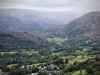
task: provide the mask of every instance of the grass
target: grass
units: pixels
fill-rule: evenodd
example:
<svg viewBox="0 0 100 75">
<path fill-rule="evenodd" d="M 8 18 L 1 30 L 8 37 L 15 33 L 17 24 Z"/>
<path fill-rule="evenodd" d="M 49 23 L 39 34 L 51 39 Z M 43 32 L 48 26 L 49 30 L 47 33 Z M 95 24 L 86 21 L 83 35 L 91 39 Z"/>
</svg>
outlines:
<svg viewBox="0 0 100 75">
<path fill-rule="evenodd" d="M 26 52 L 22 52 L 28 54 L 29 55 L 34 54 L 38 54 L 39 51 L 24 51 Z M 11 54 L 18 53 L 16 52 L 12 52 L 14 51 L 10 52 L 6 52 L 6 53 Z M 5 52 L 1 52 L 0 52 L 2 56 L 3 54 L 4 56 Z"/>
<path fill-rule="evenodd" d="M 28 54 L 29 55 L 34 54 L 38 54 L 39 51 L 24 51 L 26 52 L 22 52 Z"/>
<path fill-rule="evenodd" d="M 52 54 L 53 56 L 58 55 L 58 56 L 62 54 L 64 52 L 57 52 Z"/>
<path fill-rule="evenodd" d="M 76 54 L 81 53 L 84 51 L 76 50 L 75 53 L 78 53 Z"/>
<path fill-rule="evenodd" d="M 72 64 L 76 61 L 74 60 L 69 60 L 69 63 Z"/>
<path fill-rule="evenodd" d="M 72 58 L 72 60 L 69 60 L 69 63 L 72 64 L 76 61 L 77 62 L 83 62 L 87 60 L 89 58 L 95 58 L 91 56 L 88 56 L 82 59 L 83 58 Z"/>
<path fill-rule="evenodd" d="M 10 52 L 6 52 L 6 53 L 11 54 L 18 53 L 16 52 L 12 52 L 14 51 Z M 0 52 L 2 56 L 3 54 L 4 56 L 5 52 Z"/>
<path fill-rule="evenodd" d="M 11 68 L 12 66 L 16 66 L 18 64 L 11 64 L 6 67 Z"/>
<path fill-rule="evenodd" d="M 55 50 L 54 46 L 52 46 L 51 49 L 52 51 Z"/>
<path fill-rule="evenodd" d="M 81 59 L 81 58 L 75 58 L 74 61 L 83 62 L 86 61 L 88 58 Z M 81 60 L 80 59 L 81 59 Z"/>
<path fill-rule="evenodd" d="M 80 75 L 80 70 L 76 71 L 71 75 Z M 88 73 L 84 70 L 82 70 L 82 75 L 86 75 Z"/>
<path fill-rule="evenodd" d="M 65 58 L 73 58 L 75 56 L 71 55 L 67 55 L 69 56 L 62 56 L 58 58 L 63 58 L 64 62 L 65 60 Z M 73 62 L 74 64 L 74 61 Z"/>
<path fill-rule="evenodd" d="M 83 52 L 85 52 L 89 49 L 85 48 L 84 47 Z"/>
<path fill-rule="evenodd" d="M 67 38 L 60 38 L 56 37 L 54 38 L 47 38 L 48 41 L 52 42 L 56 41 L 54 42 L 63 42 L 69 39 Z"/>
<path fill-rule="evenodd" d="M 82 58 L 73 58 L 73 60 L 69 60 L 69 63 L 73 64 L 75 61 L 78 62 L 83 62 L 87 60 L 89 58 L 80 59 Z"/>
<path fill-rule="evenodd" d="M 84 48 L 82 51 L 78 50 L 77 50 L 74 52 L 78 54 L 81 53 L 85 53 L 88 49 L 89 48 Z"/>
<path fill-rule="evenodd" d="M 38 63 L 36 64 L 32 64 L 35 66 L 44 65 L 46 63 Z"/>
<path fill-rule="evenodd" d="M 63 59 L 67 58 L 71 58 L 75 56 L 72 55 L 67 55 L 69 56 L 62 56 L 58 58 L 63 58 Z"/>
</svg>

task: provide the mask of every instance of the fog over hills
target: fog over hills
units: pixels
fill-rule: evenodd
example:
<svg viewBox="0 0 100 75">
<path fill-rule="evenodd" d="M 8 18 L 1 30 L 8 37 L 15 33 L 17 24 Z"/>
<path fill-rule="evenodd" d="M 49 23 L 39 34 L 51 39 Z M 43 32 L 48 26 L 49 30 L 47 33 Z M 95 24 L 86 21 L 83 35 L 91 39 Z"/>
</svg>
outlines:
<svg viewBox="0 0 100 75">
<path fill-rule="evenodd" d="M 54 33 L 57 35 L 68 36 L 77 36 L 81 34 L 88 35 L 88 36 L 99 35 L 100 29 L 99 31 L 100 27 L 100 22 L 99 24 L 100 18 L 100 12 L 91 12 L 87 14 L 83 15 L 83 14 L 87 12 L 40 12 L 32 10 L 20 9 L 0 9 L 0 30 L 9 30 L 26 31 L 33 31 L 33 35 L 34 34 L 34 30 L 38 30 L 51 28 L 55 29 L 51 32 Z M 35 33 L 37 34 L 36 31 Z M 56 30 L 57 28 L 57 32 Z M 81 16 L 83 17 L 80 17 Z"/>
<path fill-rule="evenodd" d="M 50 13 L 46 12 L 40 12 L 32 10 L 20 9 L 0 9 L 0 30 L 15 30 L 26 31 L 38 29 L 42 29 L 51 28 L 58 25 L 65 24 L 82 15 L 84 14 L 82 13 L 79 14 L 77 11 L 76 13 L 70 12 L 48 12 Z"/>
<path fill-rule="evenodd" d="M 83 15 L 83 16 L 76 19 L 75 19 L 67 24 L 64 25 L 64 27 L 59 27 L 59 29 L 54 33 L 57 35 L 68 36 L 72 36 L 73 37 L 82 35 L 89 36 L 99 36 L 100 34 L 100 12 L 99 11 L 97 12 L 91 12 L 87 14 Z"/>
<path fill-rule="evenodd" d="M 39 29 L 43 29 L 55 26 L 59 24 L 59 22 L 53 19 L 52 19 L 45 15 L 41 12 L 31 10 L 17 9 L 0 9 L 0 29 L 3 30 L 25 30 L 23 31 L 28 30 Z"/>
<path fill-rule="evenodd" d="M 88 12 L 76 11 L 68 11 L 64 12 L 45 12 L 45 14 L 51 18 L 56 20 L 60 22 L 62 24 L 66 24 L 75 19 L 87 13 Z"/>
</svg>

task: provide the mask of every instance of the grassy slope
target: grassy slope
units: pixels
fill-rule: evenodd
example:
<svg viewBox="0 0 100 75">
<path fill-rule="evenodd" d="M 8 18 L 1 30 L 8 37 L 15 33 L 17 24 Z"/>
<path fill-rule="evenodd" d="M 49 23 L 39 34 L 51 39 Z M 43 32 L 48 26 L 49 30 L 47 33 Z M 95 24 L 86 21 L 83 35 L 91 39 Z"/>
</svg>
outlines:
<svg viewBox="0 0 100 75">
<path fill-rule="evenodd" d="M 46 63 L 38 63 L 36 64 L 32 64 L 35 66 L 44 65 Z"/>
<path fill-rule="evenodd" d="M 80 75 L 80 70 L 76 71 L 71 75 Z M 86 75 L 87 74 L 85 70 L 82 70 L 82 75 Z"/>
<path fill-rule="evenodd" d="M 34 54 L 38 54 L 39 51 L 24 51 L 26 52 L 22 52 L 28 54 L 29 55 Z"/>
<path fill-rule="evenodd" d="M 12 66 L 16 66 L 18 64 L 11 64 L 6 67 L 11 68 Z"/>
<path fill-rule="evenodd" d="M 10 52 L 6 52 L 6 53 L 11 54 L 18 53 L 16 52 L 12 52 L 14 51 Z M 2 56 L 3 54 L 4 56 L 5 52 L 0 52 Z"/>
<path fill-rule="evenodd" d="M 28 54 L 29 55 L 34 54 L 38 54 L 39 51 L 24 51 L 26 52 L 22 52 Z M 5 53 L 11 54 L 18 53 L 13 51 L 11 52 L 7 52 Z M 2 56 L 3 55 L 4 55 L 5 52 L 0 52 Z"/>
<path fill-rule="evenodd" d="M 69 39 L 67 38 L 60 38 L 56 37 L 54 38 L 47 38 L 48 41 L 53 42 L 53 41 L 58 42 L 63 42 Z"/>
<path fill-rule="evenodd" d="M 89 48 L 84 48 L 82 51 L 78 50 L 75 51 L 75 53 L 84 53 L 89 50 L 87 49 Z"/>
<path fill-rule="evenodd" d="M 55 50 L 55 49 L 52 45 L 51 51 Z"/>
<path fill-rule="evenodd" d="M 57 52 L 52 54 L 53 56 L 58 55 L 58 56 L 64 52 Z"/>
</svg>

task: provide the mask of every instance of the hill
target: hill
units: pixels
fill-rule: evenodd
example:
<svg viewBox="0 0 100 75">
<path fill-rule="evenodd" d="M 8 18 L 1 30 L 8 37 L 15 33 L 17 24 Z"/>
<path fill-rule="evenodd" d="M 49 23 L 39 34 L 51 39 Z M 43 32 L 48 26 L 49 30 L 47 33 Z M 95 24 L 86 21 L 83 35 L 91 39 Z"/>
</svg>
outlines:
<svg viewBox="0 0 100 75">
<path fill-rule="evenodd" d="M 23 32 L 9 31 L 0 31 L 0 51 L 4 51 L 4 50 L 8 51 L 17 50 L 23 50 L 21 49 L 28 50 L 32 50 L 30 49 L 37 50 L 45 48 L 43 49 L 48 48 L 50 47 L 50 44 L 46 41 L 39 38 L 33 35 L 28 34 L 27 32 Z"/>
<path fill-rule="evenodd" d="M 91 12 L 87 14 L 86 14 L 81 17 L 74 20 L 67 24 L 63 25 L 63 27 L 61 26 L 57 26 L 56 28 L 49 30 L 47 35 L 46 38 L 47 40 L 51 42 L 55 42 L 59 44 L 59 42 L 61 46 L 65 48 L 63 48 L 67 53 L 71 52 L 75 52 L 77 50 L 83 51 L 81 50 L 86 47 L 91 48 L 90 51 L 92 50 L 96 51 L 94 50 L 99 50 L 100 46 L 100 42 L 99 44 L 100 40 L 100 12 Z M 60 41 L 57 41 L 55 40 L 59 40 L 60 38 Z M 63 42 L 61 41 L 64 40 Z"/>
<path fill-rule="evenodd" d="M 100 12 L 91 12 L 81 17 L 74 20 L 67 24 L 65 28 L 64 27 L 60 33 L 62 33 L 62 35 L 67 36 L 74 36 L 72 37 L 77 36 L 83 35 L 88 36 L 95 36 L 100 35 Z"/>
<path fill-rule="evenodd" d="M 59 24 L 59 22 L 45 15 L 41 12 L 36 11 L 32 10 L 20 9 L 0 9 L 0 30 L 16 30 L 25 31 L 37 29 L 42 29 L 49 28 L 55 26 Z"/>
<path fill-rule="evenodd" d="M 100 12 L 91 12 L 87 14 L 86 14 L 81 17 L 77 18 L 66 24 L 58 25 L 57 26 L 52 28 L 53 29 L 49 29 L 44 31 L 40 31 L 41 34 L 37 34 L 37 36 L 45 38 L 46 37 L 52 38 L 53 37 L 60 37 L 61 38 L 72 37 L 87 36 L 100 36 Z M 35 35 L 36 32 L 37 31 L 33 32 Z"/>
</svg>

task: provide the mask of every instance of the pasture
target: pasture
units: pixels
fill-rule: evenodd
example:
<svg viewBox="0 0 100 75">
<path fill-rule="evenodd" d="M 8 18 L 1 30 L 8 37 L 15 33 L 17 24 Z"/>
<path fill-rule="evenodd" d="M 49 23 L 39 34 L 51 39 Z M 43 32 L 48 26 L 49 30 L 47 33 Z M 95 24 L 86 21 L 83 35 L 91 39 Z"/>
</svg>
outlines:
<svg viewBox="0 0 100 75">
<path fill-rule="evenodd" d="M 56 55 L 59 56 L 64 52 L 56 52 L 51 54 L 54 56 Z"/>
<path fill-rule="evenodd" d="M 6 53 L 9 54 L 13 54 L 18 52 L 13 51 L 11 52 L 0 52 L 2 56 L 3 55 Z"/>
<path fill-rule="evenodd" d="M 53 42 L 63 42 L 69 39 L 67 38 L 60 38 L 56 37 L 54 38 L 47 38 L 48 41 Z"/>
<path fill-rule="evenodd" d="M 22 52 L 25 53 L 29 55 L 34 54 L 38 54 L 39 51 L 26 51 Z"/>
<path fill-rule="evenodd" d="M 80 75 L 80 70 L 76 71 L 71 75 Z M 86 75 L 88 73 L 84 70 L 82 70 L 82 75 Z"/>
</svg>

